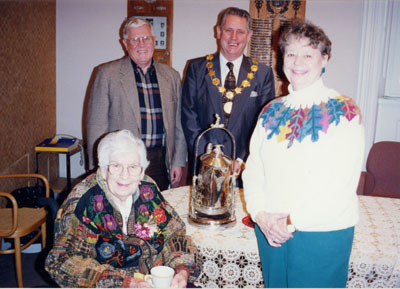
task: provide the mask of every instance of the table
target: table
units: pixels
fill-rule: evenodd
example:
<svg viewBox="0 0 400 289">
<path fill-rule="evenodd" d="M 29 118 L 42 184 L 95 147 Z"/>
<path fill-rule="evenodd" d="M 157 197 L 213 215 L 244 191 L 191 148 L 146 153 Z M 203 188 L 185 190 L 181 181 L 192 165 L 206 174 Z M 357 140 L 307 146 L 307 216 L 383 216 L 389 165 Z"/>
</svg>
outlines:
<svg viewBox="0 0 400 289">
<path fill-rule="evenodd" d="M 66 157 L 66 192 L 70 192 L 72 188 L 71 174 L 70 161 L 70 157 L 75 154 L 79 152 L 81 152 L 81 146 L 77 146 L 75 147 L 69 151 L 65 152 L 57 151 L 35 151 L 35 172 L 38 173 L 39 171 L 39 154 L 44 153 L 55 153 L 58 155 L 63 153 Z M 59 193 L 64 191 L 65 189 L 65 184 L 63 181 L 59 181 L 60 182 L 51 183 L 51 187 L 53 191 Z M 58 177 L 58 181 L 59 180 L 62 178 Z"/>
<path fill-rule="evenodd" d="M 187 225 L 187 232 L 193 239 L 197 245 L 203 260 L 203 270 L 194 285 L 209 288 L 240 287 L 264 287 L 255 233 L 253 229 L 244 225 L 241 220 L 247 215 L 244 205 L 244 200 L 242 192 L 236 193 L 235 199 L 236 207 L 236 222 L 231 227 L 224 229 L 214 229 L 207 226 L 202 226 L 188 221 L 188 214 L 190 187 L 186 186 L 172 189 L 162 192 L 167 201 L 175 208 Z M 355 229 L 353 248 L 350 263 L 347 287 L 400 287 L 400 199 L 395 199 L 363 196 L 359 196 L 360 212 L 360 220 Z"/>
</svg>

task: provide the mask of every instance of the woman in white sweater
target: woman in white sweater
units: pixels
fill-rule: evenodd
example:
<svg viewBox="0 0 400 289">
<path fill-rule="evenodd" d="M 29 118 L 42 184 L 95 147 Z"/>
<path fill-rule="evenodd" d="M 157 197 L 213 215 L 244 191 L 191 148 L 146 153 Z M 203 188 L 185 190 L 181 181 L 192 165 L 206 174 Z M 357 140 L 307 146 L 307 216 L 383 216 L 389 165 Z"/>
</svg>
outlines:
<svg viewBox="0 0 400 289">
<path fill-rule="evenodd" d="M 265 285 L 267 287 L 346 287 L 349 260 L 353 241 L 354 227 L 358 220 L 358 204 L 356 190 L 362 166 L 364 154 L 364 133 L 360 110 L 352 99 L 324 86 L 321 78 L 331 54 L 331 42 L 322 29 L 308 22 L 295 21 L 282 33 L 279 44 L 284 60 L 284 71 L 289 83 L 289 95 L 275 99 L 265 106 L 260 115 L 250 143 L 250 153 L 243 175 L 243 184 L 247 209 L 256 225 L 256 231 Z"/>
</svg>

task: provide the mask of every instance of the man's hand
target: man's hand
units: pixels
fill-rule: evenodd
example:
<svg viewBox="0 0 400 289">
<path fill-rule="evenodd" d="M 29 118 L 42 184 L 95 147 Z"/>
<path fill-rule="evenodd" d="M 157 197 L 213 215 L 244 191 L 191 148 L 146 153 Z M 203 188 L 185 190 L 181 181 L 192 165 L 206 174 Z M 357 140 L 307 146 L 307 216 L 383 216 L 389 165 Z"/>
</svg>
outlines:
<svg viewBox="0 0 400 289">
<path fill-rule="evenodd" d="M 244 163 L 243 161 L 235 160 L 232 163 L 231 170 L 232 168 L 232 172 L 235 176 L 237 178 L 241 173 L 244 168 Z"/>
<path fill-rule="evenodd" d="M 172 165 L 170 174 L 171 176 L 171 185 L 173 185 L 179 183 L 182 177 L 183 167 L 173 166 Z"/>
</svg>

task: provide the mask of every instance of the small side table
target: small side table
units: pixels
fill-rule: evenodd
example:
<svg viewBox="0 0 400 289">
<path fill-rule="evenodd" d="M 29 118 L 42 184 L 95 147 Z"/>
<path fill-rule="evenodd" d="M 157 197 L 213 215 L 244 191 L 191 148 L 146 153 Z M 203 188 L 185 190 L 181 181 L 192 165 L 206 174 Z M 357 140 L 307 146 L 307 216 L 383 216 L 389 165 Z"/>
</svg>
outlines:
<svg viewBox="0 0 400 289">
<path fill-rule="evenodd" d="M 67 190 L 68 194 L 71 191 L 72 187 L 71 174 L 70 161 L 70 157 L 75 154 L 81 151 L 81 148 L 82 147 L 78 146 L 67 152 L 49 151 L 35 151 L 35 172 L 38 173 L 39 169 L 39 163 L 38 158 L 39 154 L 44 153 L 55 153 L 58 155 L 63 153 L 66 157 L 66 178 Z M 58 177 L 58 180 L 56 185 L 50 187 L 52 188 L 54 192 L 59 193 L 64 191 L 64 187 L 65 187 L 62 181 L 60 181 L 61 177 Z"/>
</svg>

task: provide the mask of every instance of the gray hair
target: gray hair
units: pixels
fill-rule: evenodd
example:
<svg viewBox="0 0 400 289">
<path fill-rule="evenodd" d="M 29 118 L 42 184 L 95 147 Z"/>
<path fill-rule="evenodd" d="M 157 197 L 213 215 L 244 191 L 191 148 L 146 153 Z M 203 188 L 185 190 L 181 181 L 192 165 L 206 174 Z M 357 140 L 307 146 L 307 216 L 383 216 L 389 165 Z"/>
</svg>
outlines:
<svg viewBox="0 0 400 289">
<path fill-rule="evenodd" d="M 147 157 L 146 148 L 142 140 L 137 137 L 130 131 L 125 129 L 118 131 L 109 133 L 105 137 L 100 140 L 98 147 L 98 153 L 99 167 L 107 167 L 109 164 L 109 160 L 111 155 L 117 153 L 130 153 L 135 152 L 139 154 L 141 166 L 142 166 L 144 171 L 148 167 L 149 163 Z"/>
<path fill-rule="evenodd" d="M 228 7 L 221 12 L 220 21 L 219 27 L 222 29 L 222 28 L 225 23 L 226 17 L 229 15 L 233 15 L 238 16 L 244 18 L 246 18 L 247 22 L 247 30 L 250 31 L 250 17 L 249 13 L 245 10 L 235 7 Z"/>
<path fill-rule="evenodd" d="M 136 16 L 131 16 L 133 17 L 128 18 L 125 23 L 123 29 L 123 38 L 127 40 L 129 29 L 132 28 L 140 27 L 144 25 L 148 25 L 150 28 L 152 36 L 155 36 L 152 24 L 147 20 Z"/>
</svg>

